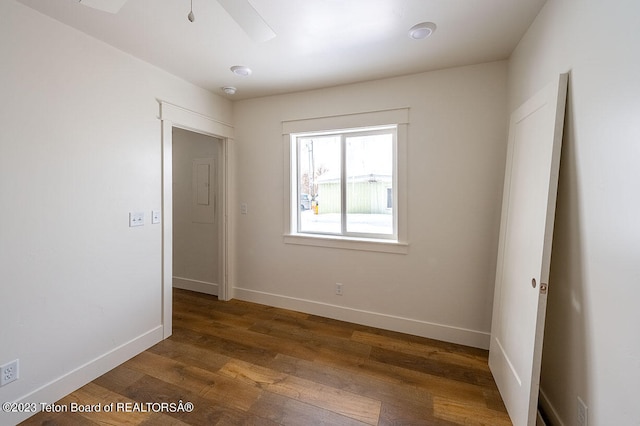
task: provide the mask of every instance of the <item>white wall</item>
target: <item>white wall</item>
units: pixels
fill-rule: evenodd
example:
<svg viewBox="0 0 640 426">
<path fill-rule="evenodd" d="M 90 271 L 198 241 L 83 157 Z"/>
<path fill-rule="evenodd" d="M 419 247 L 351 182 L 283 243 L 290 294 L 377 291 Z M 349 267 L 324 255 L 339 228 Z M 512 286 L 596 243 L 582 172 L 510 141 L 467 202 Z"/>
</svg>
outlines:
<svg viewBox="0 0 640 426">
<path fill-rule="evenodd" d="M 234 121 L 236 128 L 236 264 L 235 297 L 452 341 L 487 347 L 490 328 L 507 127 L 506 61 L 479 65 L 314 91 L 234 102 Z M 396 107 L 410 107 L 408 151 L 408 208 L 409 254 L 405 255 L 292 245 L 283 243 L 285 172 L 281 121 L 388 109 Z M 344 296 L 334 295 L 335 282 L 344 284 Z M 248 203 L 248 215 L 239 215 L 239 203 Z"/>
<path fill-rule="evenodd" d="M 20 379 L 0 389 L 0 402 L 18 400 L 42 402 L 55 400 L 161 338 L 161 225 L 150 225 L 150 211 L 161 207 L 161 135 L 157 97 L 227 122 L 232 121 L 230 103 L 10 0 L 0 3 L 0 200 L 0 276 L 3 302 L 0 311 L 0 364 L 20 358 Z M 147 222 L 144 227 L 128 228 L 128 211 L 145 211 Z M 16 422 L 20 417 L 0 413 L 0 424 Z"/>
<path fill-rule="evenodd" d="M 200 215 L 194 216 L 193 192 L 193 160 L 213 157 L 215 166 L 219 157 L 218 153 L 219 139 L 180 129 L 174 127 L 173 132 L 173 275 L 173 286 L 216 295 L 219 281 L 218 272 L 218 256 L 219 234 L 218 230 L 220 209 L 220 203 L 215 198 L 219 192 L 217 187 L 219 166 L 213 169 L 210 190 L 213 196 L 207 209 L 207 222 L 203 221 Z"/>
<path fill-rule="evenodd" d="M 640 308 L 640 215 L 640 64 L 638 23 L 640 18 L 640 3 L 634 0 L 594 1 L 554 0 L 547 3 L 511 57 L 509 64 L 509 102 L 512 110 L 538 89 L 562 72 L 570 71 L 568 103 L 556 218 L 541 385 L 545 405 L 556 424 L 577 425 L 577 396 L 588 404 L 588 425 L 640 425 L 640 408 L 637 389 L 640 382 Z"/>
</svg>

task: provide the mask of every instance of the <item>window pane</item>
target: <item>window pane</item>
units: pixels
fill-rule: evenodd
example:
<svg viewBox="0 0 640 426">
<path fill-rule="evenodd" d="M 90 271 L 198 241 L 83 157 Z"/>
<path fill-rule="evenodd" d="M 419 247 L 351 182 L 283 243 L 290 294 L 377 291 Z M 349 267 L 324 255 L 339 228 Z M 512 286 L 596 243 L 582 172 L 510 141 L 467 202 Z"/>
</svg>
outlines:
<svg viewBox="0 0 640 426">
<path fill-rule="evenodd" d="M 341 161 L 340 136 L 315 136 L 313 137 L 298 138 L 298 150 L 299 180 L 298 184 L 299 204 L 299 232 L 333 233 L 337 234 L 341 233 L 341 214 L 340 165 Z"/>
<path fill-rule="evenodd" d="M 393 234 L 393 210 L 389 203 L 389 192 L 393 193 L 393 134 L 385 134 L 346 136 L 346 201 L 347 205 L 346 220 L 347 233 L 384 234 Z"/>
</svg>

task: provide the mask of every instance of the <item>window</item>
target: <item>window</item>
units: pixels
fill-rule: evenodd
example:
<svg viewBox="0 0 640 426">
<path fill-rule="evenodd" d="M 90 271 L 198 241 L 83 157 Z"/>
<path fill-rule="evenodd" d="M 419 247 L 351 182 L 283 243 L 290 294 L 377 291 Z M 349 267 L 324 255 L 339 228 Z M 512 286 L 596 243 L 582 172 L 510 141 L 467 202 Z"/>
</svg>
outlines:
<svg viewBox="0 0 640 426">
<path fill-rule="evenodd" d="M 285 201 L 286 207 L 284 243 L 394 253 L 407 253 L 406 164 L 406 146 L 409 108 L 397 109 L 295 120 L 283 122 L 283 140 L 285 144 L 287 187 Z"/>
<path fill-rule="evenodd" d="M 396 126 L 352 129 L 331 132 L 292 134 L 292 149 L 295 153 L 296 196 L 294 201 L 298 207 L 296 233 L 383 239 L 395 239 L 397 235 L 395 213 L 392 202 L 396 176 Z"/>
</svg>

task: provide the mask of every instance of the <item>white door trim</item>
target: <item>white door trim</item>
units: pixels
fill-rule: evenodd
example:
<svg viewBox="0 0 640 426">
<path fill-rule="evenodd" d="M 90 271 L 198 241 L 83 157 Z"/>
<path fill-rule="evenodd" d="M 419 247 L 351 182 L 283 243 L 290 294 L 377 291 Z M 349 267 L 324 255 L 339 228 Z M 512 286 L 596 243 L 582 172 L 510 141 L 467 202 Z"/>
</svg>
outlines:
<svg viewBox="0 0 640 426">
<path fill-rule="evenodd" d="M 165 339 L 172 334 L 172 280 L 173 276 L 172 265 L 173 243 L 172 239 L 173 229 L 172 207 L 173 203 L 172 164 L 173 144 L 172 131 L 175 127 L 222 139 L 220 157 L 222 195 L 220 199 L 222 224 L 220 237 L 221 269 L 218 296 L 219 300 L 230 300 L 232 296 L 230 289 L 229 247 L 230 235 L 229 216 L 228 211 L 229 207 L 230 183 L 229 145 L 233 142 L 234 130 L 232 126 L 199 113 L 158 99 L 160 106 L 160 113 L 162 140 L 162 295 L 162 313 L 163 335 Z"/>
</svg>

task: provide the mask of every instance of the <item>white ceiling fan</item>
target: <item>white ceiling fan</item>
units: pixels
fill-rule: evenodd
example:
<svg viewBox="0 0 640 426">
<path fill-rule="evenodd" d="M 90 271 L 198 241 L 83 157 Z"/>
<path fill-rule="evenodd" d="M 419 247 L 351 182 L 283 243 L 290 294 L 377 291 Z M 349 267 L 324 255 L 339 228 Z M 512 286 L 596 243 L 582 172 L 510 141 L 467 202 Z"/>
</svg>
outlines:
<svg viewBox="0 0 640 426">
<path fill-rule="evenodd" d="M 216 0 L 248 35 L 256 42 L 262 42 L 270 40 L 276 36 L 274 32 L 255 9 L 248 0 Z M 117 13 L 128 0 L 77 0 L 83 5 L 111 13 Z M 193 22 L 193 12 L 191 11 L 189 15 L 189 20 Z"/>
</svg>

